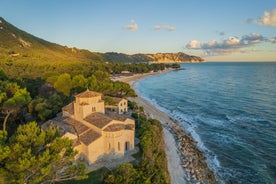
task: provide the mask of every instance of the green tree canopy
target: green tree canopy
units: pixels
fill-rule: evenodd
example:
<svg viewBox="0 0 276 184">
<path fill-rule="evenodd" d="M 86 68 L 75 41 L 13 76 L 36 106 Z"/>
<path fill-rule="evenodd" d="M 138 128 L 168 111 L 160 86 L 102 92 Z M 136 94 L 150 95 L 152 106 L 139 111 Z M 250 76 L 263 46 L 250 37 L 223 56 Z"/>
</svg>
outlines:
<svg viewBox="0 0 276 184">
<path fill-rule="evenodd" d="M 72 88 L 73 88 L 77 91 L 75 92 L 80 92 L 88 88 L 88 79 L 87 79 L 82 75 L 81 74 L 74 76 L 72 79 Z"/>
<path fill-rule="evenodd" d="M 16 183 L 20 184 L 31 183 L 52 183 L 69 180 L 85 178 L 86 176 L 84 171 L 85 165 L 81 163 L 74 163 L 74 157 L 76 156 L 77 152 L 73 150 L 71 139 L 60 137 L 57 129 L 51 128 L 43 130 L 38 126 L 36 122 L 31 122 L 27 124 L 19 126 L 16 132 L 9 140 L 5 146 L 6 152 L 2 151 L 0 146 L 0 158 L 2 158 L 0 163 L 1 167 L 0 174 L 6 183 Z M 3 143 L 1 148 L 4 148 Z"/>
<path fill-rule="evenodd" d="M 16 113 L 20 110 L 21 107 L 25 105 L 31 101 L 30 93 L 28 92 L 26 88 L 20 88 L 16 83 L 5 81 L 3 85 L 1 86 L 0 87 L 0 101 L 2 113 L 6 115 L 5 116 L 3 123 L 3 131 L 7 130 L 6 129 L 6 126 L 8 119 L 11 114 Z"/>
<path fill-rule="evenodd" d="M 70 74 L 64 73 L 59 76 L 54 84 L 54 88 L 59 92 L 65 95 L 66 96 L 70 96 L 70 94 L 72 87 L 72 82 Z"/>
</svg>

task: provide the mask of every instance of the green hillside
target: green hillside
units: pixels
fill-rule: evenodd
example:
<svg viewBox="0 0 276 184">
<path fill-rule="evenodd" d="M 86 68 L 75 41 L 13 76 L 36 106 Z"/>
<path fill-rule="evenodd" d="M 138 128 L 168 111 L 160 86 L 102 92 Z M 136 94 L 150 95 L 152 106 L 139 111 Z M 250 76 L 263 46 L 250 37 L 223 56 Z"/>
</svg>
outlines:
<svg viewBox="0 0 276 184">
<path fill-rule="evenodd" d="M 45 61 L 49 62 L 54 61 L 103 61 L 103 57 L 102 54 L 96 53 L 91 52 L 87 50 L 78 49 L 74 48 L 70 48 L 46 41 L 21 30 L 12 25 L 0 17 L 0 59 L 8 61 L 37 61 L 41 62 Z"/>
</svg>

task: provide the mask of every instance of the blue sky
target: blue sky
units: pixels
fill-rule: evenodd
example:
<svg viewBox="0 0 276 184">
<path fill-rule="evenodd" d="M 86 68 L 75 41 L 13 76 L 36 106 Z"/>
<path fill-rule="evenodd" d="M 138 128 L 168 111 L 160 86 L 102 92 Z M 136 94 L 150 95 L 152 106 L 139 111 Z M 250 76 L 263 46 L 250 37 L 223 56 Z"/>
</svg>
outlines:
<svg viewBox="0 0 276 184">
<path fill-rule="evenodd" d="M 190 54 L 201 56 L 210 61 L 276 61 L 276 0 L 235 0 L 231 1 L 221 0 L 188 0 L 104 0 L 0 0 L 0 16 L 19 28 L 46 40 L 71 47 L 82 48 L 97 52 L 120 52 L 129 54 L 140 53 L 175 52 L 184 52 Z"/>
</svg>

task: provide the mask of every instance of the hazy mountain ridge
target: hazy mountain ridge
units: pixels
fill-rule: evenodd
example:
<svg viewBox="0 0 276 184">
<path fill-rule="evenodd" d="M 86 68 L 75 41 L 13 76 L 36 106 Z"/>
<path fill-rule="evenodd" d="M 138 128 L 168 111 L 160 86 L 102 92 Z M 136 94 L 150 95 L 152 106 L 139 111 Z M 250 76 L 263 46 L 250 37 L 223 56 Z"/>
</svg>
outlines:
<svg viewBox="0 0 276 184">
<path fill-rule="evenodd" d="M 177 53 L 168 53 L 146 54 L 138 54 L 128 55 L 126 54 L 113 52 L 103 53 L 92 52 L 88 50 L 83 49 L 71 48 L 47 41 L 32 35 L 26 32 L 19 29 L 6 21 L 0 17 L 0 59 L 6 61 L 27 61 L 44 62 L 67 61 L 92 61 L 125 62 L 146 62 L 150 61 L 155 62 L 199 62 L 204 60 L 199 57 L 195 56 L 191 56 L 181 52 Z"/>
</svg>

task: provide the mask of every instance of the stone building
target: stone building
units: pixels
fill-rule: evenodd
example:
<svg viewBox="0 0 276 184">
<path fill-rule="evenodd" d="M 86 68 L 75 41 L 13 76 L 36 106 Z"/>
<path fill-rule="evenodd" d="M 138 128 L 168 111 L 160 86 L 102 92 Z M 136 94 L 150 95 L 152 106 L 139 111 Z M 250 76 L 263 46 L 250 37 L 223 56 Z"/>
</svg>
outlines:
<svg viewBox="0 0 276 184">
<path fill-rule="evenodd" d="M 87 90 L 75 96 L 75 101 L 62 108 L 62 116 L 59 116 L 45 123 L 47 125 L 53 125 L 58 127 L 61 131 L 63 136 L 67 137 L 73 141 L 74 149 L 78 150 L 79 154 L 77 155 L 77 159 L 87 161 L 88 164 L 92 164 L 100 160 L 108 160 L 123 157 L 125 153 L 133 150 L 134 148 L 135 123 L 133 119 L 129 119 L 114 112 L 109 111 L 105 111 L 104 101 L 102 99 L 102 94 Z"/>
<path fill-rule="evenodd" d="M 128 112 L 128 103 L 126 99 L 112 97 L 112 101 L 113 99 L 114 104 L 110 105 L 105 105 L 105 108 L 110 111 L 115 112 L 119 114 L 122 114 Z"/>
</svg>

